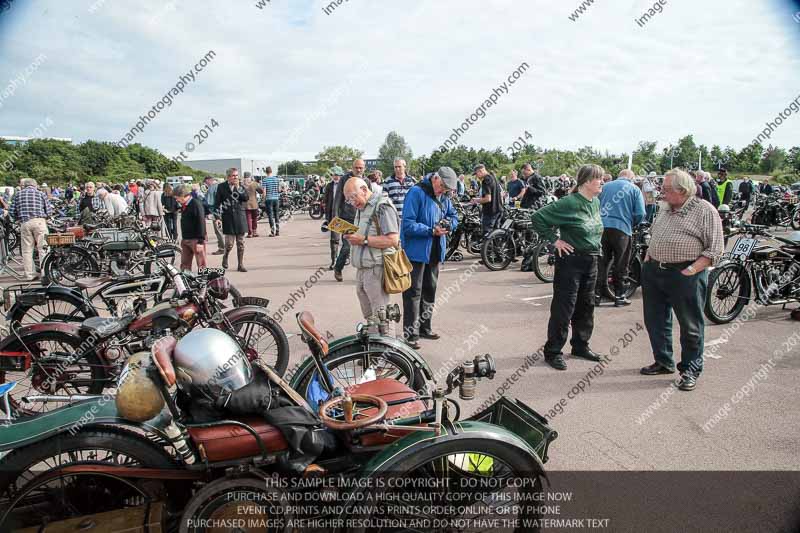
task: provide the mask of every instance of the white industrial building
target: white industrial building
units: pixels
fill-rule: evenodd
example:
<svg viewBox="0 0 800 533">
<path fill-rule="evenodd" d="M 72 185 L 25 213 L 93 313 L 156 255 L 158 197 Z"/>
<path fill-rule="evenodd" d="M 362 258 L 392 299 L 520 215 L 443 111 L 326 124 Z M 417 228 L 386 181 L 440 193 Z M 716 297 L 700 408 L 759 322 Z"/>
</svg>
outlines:
<svg viewBox="0 0 800 533">
<path fill-rule="evenodd" d="M 255 159 L 241 158 L 233 158 L 231 159 L 188 160 L 182 162 L 186 165 L 195 169 L 205 171 L 210 173 L 225 174 L 228 168 L 238 168 L 241 177 L 245 172 L 249 172 L 254 176 L 262 176 L 266 175 L 265 168 L 271 164 L 268 161 Z M 277 166 L 273 166 L 273 173 L 277 173 Z"/>
</svg>

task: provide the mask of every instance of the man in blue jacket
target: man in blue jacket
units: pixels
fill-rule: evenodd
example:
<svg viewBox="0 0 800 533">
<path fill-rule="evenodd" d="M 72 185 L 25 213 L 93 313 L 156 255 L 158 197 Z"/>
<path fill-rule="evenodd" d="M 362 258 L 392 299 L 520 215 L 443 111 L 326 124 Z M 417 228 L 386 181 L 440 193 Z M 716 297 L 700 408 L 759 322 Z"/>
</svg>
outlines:
<svg viewBox="0 0 800 533">
<path fill-rule="evenodd" d="M 431 318 L 433 314 L 440 262 L 444 261 L 446 250 L 446 235 L 457 227 L 458 221 L 456 212 L 447 194 L 456 189 L 458 179 L 456 173 L 449 167 L 442 167 L 437 171 L 412 188 L 405 198 L 402 216 L 401 239 L 402 245 L 413 267 L 411 275 L 411 287 L 403 293 L 403 333 L 406 340 L 413 349 L 419 349 L 418 338 L 423 338 L 435 340 L 440 337 L 431 330 Z"/>
<path fill-rule="evenodd" d="M 641 222 L 645 215 L 645 206 L 642 191 L 631 182 L 635 175 L 630 169 L 620 171 L 619 178 L 604 185 L 599 198 L 601 216 L 604 228 L 601 241 L 602 251 L 602 258 L 596 285 L 595 303 L 599 304 L 605 291 L 608 280 L 608 264 L 610 263 L 614 278 L 615 307 L 627 306 L 631 303 L 625 296 L 625 281 L 628 276 L 628 270 L 632 245 L 631 238 L 633 228 Z"/>
</svg>

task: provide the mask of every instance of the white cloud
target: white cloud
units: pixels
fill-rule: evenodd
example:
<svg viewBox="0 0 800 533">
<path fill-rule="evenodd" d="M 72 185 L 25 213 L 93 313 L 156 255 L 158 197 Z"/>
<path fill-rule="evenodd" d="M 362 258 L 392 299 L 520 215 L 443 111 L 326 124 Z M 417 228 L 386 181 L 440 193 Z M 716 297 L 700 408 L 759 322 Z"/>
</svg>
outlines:
<svg viewBox="0 0 800 533">
<path fill-rule="evenodd" d="M 274 0 L 259 10 L 255 0 L 228 5 L 198 0 L 145 0 L 134 4 L 107 0 L 90 13 L 94 0 L 58 3 L 40 1 L 16 2 L 0 21 L 0 73 L 21 71 L 40 52 L 49 59 L 0 110 L 0 122 L 8 135 L 31 130 L 46 114 L 54 118 L 54 136 L 116 141 L 211 48 L 218 56 L 136 140 L 174 156 L 212 116 L 221 125 L 193 157 L 250 156 L 275 160 L 311 158 L 323 145 L 356 143 L 373 156 L 389 129 L 401 132 L 418 155 L 431 152 L 524 60 L 534 67 L 458 142 L 477 147 L 505 146 L 526 129 L 534 135 L 536 144 L 573 148 L 586 145 L 622 152 L 642 140 L 673 141 L 690 132 L 703 144 L 745 146 L 800 90 L 796 53 L 799 25 L 772 4 L 742 0 L 669 1 L 663 12 L 641 29 L 634 21 L 652 1 L 597 2 L 575 23 L 566 18 L 580 2 L 489 0 L 387 2 L 348 0 L 327 16 L 321 8 L 330 2 Z M 772 141 L 787 147 L 798 142 L 800 117 L 793 117 L 779 128 Z M 330 94 L 342 85 L 348 89 L 334 99 Z"/>
</svg>

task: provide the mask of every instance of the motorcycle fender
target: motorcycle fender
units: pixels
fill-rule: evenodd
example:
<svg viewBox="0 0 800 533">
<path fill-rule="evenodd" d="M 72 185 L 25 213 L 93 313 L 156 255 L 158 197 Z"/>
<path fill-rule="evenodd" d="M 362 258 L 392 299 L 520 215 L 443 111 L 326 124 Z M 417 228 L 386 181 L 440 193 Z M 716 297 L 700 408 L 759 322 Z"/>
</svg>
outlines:
<svg viewBox="0 0 800 533">
<path fill-rule="evenodd" d="M 247 305 L 230 309 L 229 309 L 224 312 L 225 317 L 230 321 L 238 320 L 243 317 L 258 314 L 269 317 L 269 311 L 263 307 L 252 305 Z"/>
<path fill-rule="evenodd" d="M 39 415 L 11 421 L 4 421 L 0 435 L 0 452 L 5 452 L 41 441 L 60 434 L 74 434 L 82 429 L 94 426 L 105 425 L 126 426 L 130 428 L 138 428 L 149 433 L 153 433 L 168 441 L 166 435 L 159 429 L 145 422 L 141 424 L 131 422 L 120 417 L 117 411 L 114 396 L 110 395 L 105 395 L 97 399 L 86 400 L 68 405 Z"/>
<path fill-rule="evenodd" d="M 434 447 L 443 443 L 455 440 L 478 439 L 500 443 L 507 447 L 515 448 L 529 457 L 531 472 L 540 475 L 546 479 L 546 475 L 543 464 L 532 447 L 517 435 L 501 426 L 477 421 L 463 421 L 454 423 L 455 430 L 453 434 L 443 426 L 441 434 L 437 436 L 433 431 L 416 431 L 405 436 L 385 448 L 368 462 L 362 469 L 360 475 L 364 477 L 379 475 L 394 471 L 400 462 L 430 447 Z"/>
<path fill-rule="evenodd" d="M 712 265 L 707 267 L 706 269 L 710 274 L 714 269 L 718 268 L 721 268 L 727 265 L 735 262 L 734 260 L 727 258 L 723 259 L 721 259 L 716 265 Z"/>
<path fill-rule="evenodd" d="M 47 322 L 28 325 L 21 327 L 16 330 L 16 334 L 12 333 L 8 335 L 0 341 L 0 350 L 4 349 L 9 345 L 18 342 L 18 338 L 27 335 L 44 331 L 57 331 L 78 337 L 80 336 L 80 324 L 53 322 Z"/>
<path fill-rule="evenodd" d="M 426 360 L 420 354 L 414 350 L 403 341 L 394 337 L 375 334 L 369 334 L 368 341 L 369 344 L 382 344 L 387 345 L 395 351 L 401 353 L 410 359 L 417 369 L 421 370 L 427 380 L 432 380 L 434 376 L 433 372 Z M 333 352 L 337 349 L 349 344 L 361 344 L 362 342 L 357 334 L 334 340 L 329 344 L 329 353 Z"/>
<path fill-rule="evenodd" d="M 83 295 L 78 290 L 70 288 L 58 286 L 50 286 L 23 292 L 23 294 L 43 294 L 45 298 L 49 295 L 57 295 L 70 302 L 80 309 L 85 316 L 99 316 L 93 305 L 85 299 Z M 20 301 L 16 301 L 6 315 L 7 322 L 11 323 L 18 319 L 23 313 L 24 308 Z"/>
</svg>

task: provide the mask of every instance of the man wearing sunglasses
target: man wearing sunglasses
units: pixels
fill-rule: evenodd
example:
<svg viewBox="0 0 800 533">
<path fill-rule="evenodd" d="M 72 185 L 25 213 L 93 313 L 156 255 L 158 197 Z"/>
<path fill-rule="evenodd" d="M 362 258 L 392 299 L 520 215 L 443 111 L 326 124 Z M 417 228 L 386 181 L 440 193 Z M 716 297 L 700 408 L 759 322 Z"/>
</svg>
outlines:
<svg viewBox="0 0 800 533">
<path fill-rule="evenodd" d="M 338 217 L 352 223 L 354 222 L 356 211 L 354 207 L 346 202 L 345 193 L 348 181 L 354 178 L 358 178 L 363 179 L 366 167 L 364 159 L 356 159 L 353 163 L 351 171 L 342 178 L 341 182 L 341 186 L 337 192 L 334 202 L 336 208 L 336 212 Z M 350 242 L 344 239 L 334 266 L 334 277 L 339 282 L 343 282 L 342 271 L 350 255 Z"/>
</svg>

